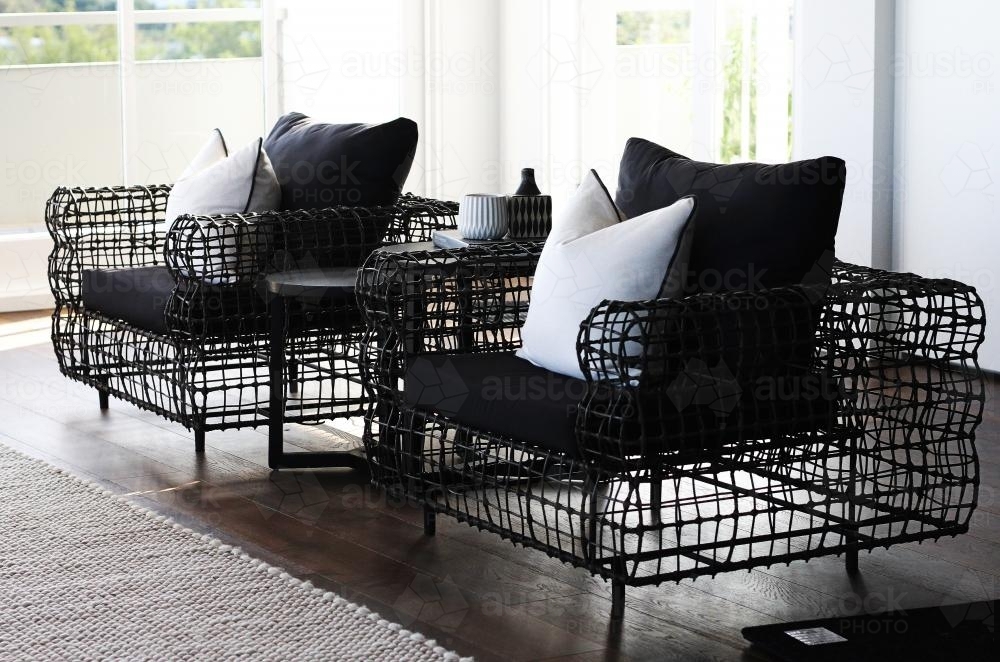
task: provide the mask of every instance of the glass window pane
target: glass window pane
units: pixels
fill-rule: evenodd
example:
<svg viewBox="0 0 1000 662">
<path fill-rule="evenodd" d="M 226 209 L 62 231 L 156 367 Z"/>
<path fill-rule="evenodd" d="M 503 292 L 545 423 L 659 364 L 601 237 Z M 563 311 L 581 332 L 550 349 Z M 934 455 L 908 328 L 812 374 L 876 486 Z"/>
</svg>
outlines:
<svg viewBox="0 0 1000 662">
<path fill-rule="evenodd" d="M 630 136 L 643 136 L 683 151 L 689 148 L 694 139 L 692 126 L 694 69 L 694 52 L 691 40 L 691 3 L 675 3 L 671 9 L 639 9 L 625 1 L 617 13 L 615 62 L 616 100 L 642 100 L 642 102 L 617 103 L 615 144 L 623 145 Z"/>
<path fill-rule="evenodd" d="M 129 182 L 143 184 L 173 182 L 201 147 L 212 128 L 221 128 L 231 149 L 238 149 L 264 132 L 263 119 L 264 81 L 262 71 L 261 27 L 259 21 L 198 21 L 174 23 L 138 24 L 136 28 L 136 112 L 126 162 L 126 177 Z M 260 1 L 226 0 L 137 0 L 136 9 L 255 9 L 260 7 Z"/>
<path fill-rule="evenodd" d="M 690 42 L 691 11 L 681 10 L 663 10 L 661 11 L 622 11 L 617 14 L 617 44 L 622 46 L 680 44 Z"/>
<path fill-rule="evenodd" d="M 118 59 L 117 29 L 115 25 L 59 25 L 55 26 L 21 26 L 0 28 L 0 66 L 38 64 L 101 62 L 112 62 Z"/>
<path fill-rule="evenodd" d="M 745 161 L 755 159 L 756 92 L 757 88 L 754 72 L 755 64 L 754 51 L 756 46 L 754 37 L 756 25 L 755 18 L 743 2 L 728 2 L 721 16 L 722 51 L 722 84 L 723 88 L 721 136 L 719 149 L 721 162 Z"/>
<path fill-rule="evenodd" d="M 45 201 L 58 186 L 103 186 L 119 184 L 123 181 L 121 157 L 122 131 L 120 107 L 119 66 L 116 62 L 84 65 L 55 65 L 0 67 L 0 98 L 3 102 L 3 120 L 0 124 L 0 143 L 3 155 L 0 159 L 0 232 L 43 228 Z"/>
<path fill-rule="evenodd" d="M 793 50 L 791 27 L 792 3 L 788 0 L 778 0 L 767 3 L 749 3 L 744 0 L 724 0 L 720 6 L 719 25 L 722 97 L 719 157 L 722 162 L 754 160 L 780 161 L 790 159 Z"/>
<path fill-rule="evenodd" d="M 86 16 L 86 12 L 117 10 L 116 0 L 0 0 L 0 18 L 9 13 L 57 14 L 58 25 L 17 25 L 0 28 L 0 92 L 4 121 L 0 122 L 0 143 L 3 154 L 0 165 L 0 232 L 42 229 L 45 201 L 58 186 L 98 186 L 119 184 L 124 180 L 120 156 L 122 140 L 120 81 L 116 19 L 113 15 L 106 17 Z M 72 24 L 82 18 L 91 24 Z M 39 23 L 47 22 L 51 17 L 40 17 Z"/>
<path fill-rule="evenodd" d="M 242 22 L 216 22 L 138 25 L 136 29 L 136 56 L 138 60 L 163 60 L 261 57 L 261 39 L 259 22 L 246 21 Z"/>
</svg>

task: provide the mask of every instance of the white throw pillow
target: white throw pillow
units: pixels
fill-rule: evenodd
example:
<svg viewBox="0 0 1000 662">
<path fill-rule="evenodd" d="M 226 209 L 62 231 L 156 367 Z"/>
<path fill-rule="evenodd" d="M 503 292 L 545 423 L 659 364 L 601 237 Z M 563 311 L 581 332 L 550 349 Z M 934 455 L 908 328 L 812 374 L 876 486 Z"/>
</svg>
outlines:
<svg viewBox="0 0 1000 662">
<path fill-rule="evenodd" d="M 212 132 L 210 137 L 181 175 L 178 180 L 184 180 L 198 173 L 219 161 L 229 156 L 228 147 L 220 129 L 216 128 Z"/>
<path fill-rule="evenodd" d="M 688 261 L 681 253 L 690 246 L 690 235 L 696 203 L 694 197 L 686 197 L 665 208 L 625 221 L 596 172 L 590 171 L 576 192 L 555 217 L 535 272 L 528 315 L 521 331 L 522 347 L 516 354 L 541 368 L 583 379 L 576 347 L 580 325 L 602 300 L 640 301 L 675 295 L 684 287 L 679 268 Z"/>
<path fill-rule="evenodd" d="M 198 170 L 189 175 L 180 179 L 172 188 L 167 205 L 167 221 L 172 224 L 182 214 L 198 215 L 241 214 L 277 210 L 281 202 L 280 186 L 270 161 L 262 146 L 262 139 L 257 139 L 230 156 L 213 162 Z M 206 222 L 204 226 L 208 239 L 204 246 L 186 246 L 194 276 L 216 285 L 238 281 L 241 260 L 254 258 L 258 243 L 256 233 L 246 228 L 239 231 L 236 226 L 225 225 L 219 226 Z M 189 275 L 181 257 L 177 256 L 173 261 L 185 275 Z"/>
<path fill-rule="evenodd" d="M 187 179 L 216 163 L 229 156 L 227 145 L 220 129 L 216 128 L 212 132 L 209 138 L 179 177 L 178 181 Z M 160 234 L 165 235 L 169 229 L 172 222 L 178 214 L 170 215 L 174 212 L 168 199 L 165 219 L 156 225 L 156 231 Z"/>
<path fill-rule="evenodd" d="M 275 210 L 280 207 L 280 187 L 270 161 L 262 147 L 262 139 L 258 138 L 228 157 L 217 160 L 179 180 L 173 186 L 167 202 L 167 220 L 172 223 L 178 216 L 186 214 L 201 215 L 236 214 Z"/>
</svg>

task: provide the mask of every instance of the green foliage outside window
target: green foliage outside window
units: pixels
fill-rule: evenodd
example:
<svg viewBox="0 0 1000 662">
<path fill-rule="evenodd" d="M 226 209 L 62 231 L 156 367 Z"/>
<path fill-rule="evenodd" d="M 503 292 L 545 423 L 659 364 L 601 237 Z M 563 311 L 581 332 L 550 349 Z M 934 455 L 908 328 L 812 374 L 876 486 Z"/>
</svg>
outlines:
<svg viewBox="0 0 1000 662">
<path fill-rule="evenodd" d="M 11 65 L 71 62 L 108 62 L 118 60 L 117 30 L 115 25 L 66 25 L 62 26 L 20 26 L 0 29 L 0 66 Z M 116 2 L 112 0 L 0 0 L 0 13 L 94 11 L 115 9 Z"/>
<path fill-rule="evenodd" d="M 136 56 L 138 60 L 157 60 L 255 57 L 261 57 L 260 26 L 255 22 L 231 22 L 227 23 L 147 24 L 137 26 Z"/>
<path fill-rule="evenodd" d="M 617 13 L 617 44 L 621 46 L 658 45 L 683 44 L 690 41 L 690 11 L 675 10 L 673 11 L 626 11 Z"/>
<path fill-rule="evenodd" d="M 49 12 L 96 11 L 111 11 L 116 9 L 117 0 L 0 0 L 0 13 L 26 13 Z"/>
<path fill-rule="evenodd" d="M 20 26 L 0 29 L 0 66 L 15 65 L 96 62 L 114 62 L 118 60 L 117 26 L 113 25 L 63 25 L 59 26 Z M 260 27 L 256 22 L 151 24 L 137 26 L 136 43 L 137 60 L 257 57 L 261 56 Z M 112 11 L 118 6 L 116 0 L 0 0 L 0 13 L 33 12 Z M 136 0 L 135 9 L 239 8 L 260 6 L 259 0 Z"/>
<path fill-rule="evenodd" d="M 741 28 L 733 26 L 726 37 L 729 49 L 723 72 L 724 85 L 723 98 L 723 124 L 720 142 L 720 160 L 725 163 L 743 160 L 742 153 L 742 98 L 743 62 L 743 33 Z M 755 19 L 752 24 L 750 62 L 753 69 L 749 78 L 749 135 L 750 143 L 746 151 L 746 159 L 751 160 L 756 159 L 757 147 L 756 143 L 757 125 L 758 60 L 757 45 L 757 25 Z M 789 90 L 788 99 L 787 158 L 791 159 L 792 145 L 792 94 Z"/>
<path fill-rule="evenodd" d="M 742 152 L 742 121 L 743 99 L 742 95 L 743 67 L 743 32 L 740 25 L 731 27 L 727 36 L 728 51 L 723 70 L 723 82 L 724 86 L 722 112 L 722 133 L 720 141 L 720 160 L 725 163 L 741 160 Z M 751 71 L 749 79 L 749 131 L 750 143 L 746 151 L 748 159 L 754 159 L 756 154 L 757 90 L 757 71 Z M 754 21 L 751 32 L 750 59 L 751 67 L 756 68 L 756 21 Z"/>
</svg>

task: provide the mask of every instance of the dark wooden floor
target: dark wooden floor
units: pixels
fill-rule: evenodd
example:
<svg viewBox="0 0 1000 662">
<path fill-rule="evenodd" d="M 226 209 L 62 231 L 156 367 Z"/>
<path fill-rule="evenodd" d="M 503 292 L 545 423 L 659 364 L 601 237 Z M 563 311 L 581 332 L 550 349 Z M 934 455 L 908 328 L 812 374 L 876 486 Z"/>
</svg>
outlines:
<svg viewBox="0 0 1000 662">
<path fill-rule="evenodd" d="M 515 548 L 494 536 L 439 517 L 437 537 L 423 536 L 419 511 L 387 501 L 358 471 L 271 472 L 267 468 L 264 429 L 208 433 L 205 457 L 195 456 L 192 435 L 178 426 L 115 400 L 106 414 L 99 411 L 96 392 L 60 376 L 48 339 L 48 316 L 43 313 L 0 314 L 0 442 L 96 481 L 197 528 L 241 545 L 253 554 L 438 639 L 444 645 L 476 658 L 526 660 L 758 659 L 741 638 L 740 629 L 749 625 L 1000 597 L 1000 404 L 991 385 L 986 420 L 979 434 L 982 481 L 980 505 L 970 535 L 861 555 L 861 576 L 852 581 L 844 571 L 842 559 L 833 558 L 629 591 L 625 629 L 619 637 L 607 631 L 611 589 L 602 582 L 534 551 Z M 318 448 L 335 437 L 324 428 L 288 427 L 288 440 L 303 448 Z"/>
</svg>

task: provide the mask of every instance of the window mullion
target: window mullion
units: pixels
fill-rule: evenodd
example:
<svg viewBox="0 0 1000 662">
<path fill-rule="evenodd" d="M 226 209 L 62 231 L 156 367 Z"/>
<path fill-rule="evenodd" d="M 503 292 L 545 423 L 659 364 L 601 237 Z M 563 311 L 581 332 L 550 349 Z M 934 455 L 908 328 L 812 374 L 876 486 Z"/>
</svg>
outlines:
<svg viewBox="0 0 1000 662">
<path fill-rule="evenodd" d="M 753 156 L 750 149 L 751 145 L 751 112 L 752 96 L 751 87 L 753 83 L 754 65 L 752 54 L 753 50 L 753 27 L 754 15 L 752 3 L 745 3 L 741 9 L 741 51 L 740 112 L 740 161 L 749 161 Z"/>
<path fill-rule="evenodd" d="M 261 49 L 261 66 L 263 74 L 263 129 L 265 133 L 283 111 L 284 106 L 281 74 L 282 60 L 282 23 L 286 14 L 286 8 L 276 8 L 276 0 L 262 0 L 260 21 Z"/>
<path fill-rule="evenodd" d="M 693 54 L 692 79 L 692 106 L 693 141 L 697 148 L 692 152 L 692 156 L 709 160 L 717 160 L 719 151 L 718 146 L 720 131 L 719 100 L 720 86 L 718 80 L 722 59 L 718 50 L 717 29 L 717 0 L 700 0 L 691 4 L 691 42 Z M 698 153 L 698 149 L 703 149 L 704 153 Z"/>
<path fill-rule="evenodd" d="M 119 0 L 118 5 L 119 80 L 122 134 L 121 152 L 123 183 L 127 186 L 131 181 L 129 169 L 130 161 L 130 152 L 137 143 L 138 125 L 135 69 L 136 67 L 136 54 L 135 13 L 134 0 Z"/>
</svg>

